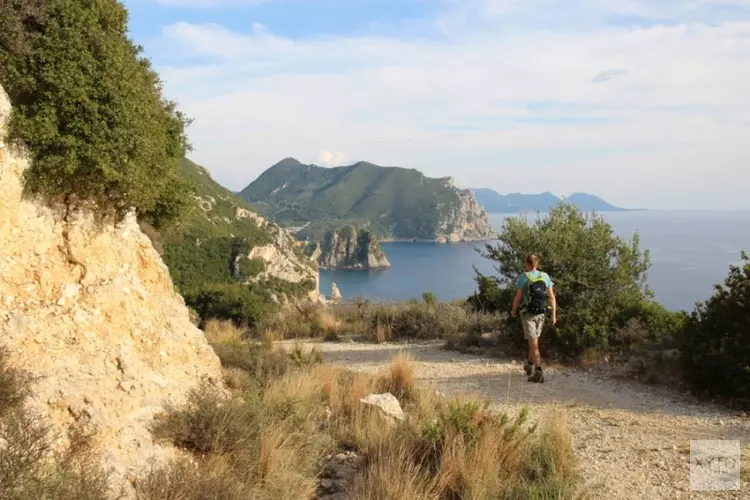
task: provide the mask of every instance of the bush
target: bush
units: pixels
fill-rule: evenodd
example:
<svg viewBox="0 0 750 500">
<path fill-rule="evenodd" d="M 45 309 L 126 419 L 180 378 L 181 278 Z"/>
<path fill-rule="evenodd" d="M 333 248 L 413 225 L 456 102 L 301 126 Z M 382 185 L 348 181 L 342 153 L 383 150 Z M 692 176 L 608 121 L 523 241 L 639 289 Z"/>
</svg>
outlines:
<svg viewBox="0 0 750 500">
<path fill-rule="evenodd" d="M 688 319 L 681 337 L 682 360 L 685 376 L 690 384 L 698 391 L 702 393 L 728 398 L 743 407 L 750 407 L 750 258 L 743 252 L 742 257 L 744 263 L 743 267 L 731 266 L 723 286 L 717 284 L 715 295 L 703 303 L 698 304 Z"/>
<path fill-rule="evenodd" d="M 186 303 L 197 311 L 200 316 L 205 322 L 208 318 L 230 320 L 239 326 L 245 326 L 252 325 L 278 310 L 278 306 L 270 300 L 268 293 L 250 286 L 241 284 L 209 284 L 196 291 L 190 291 L 184 294 Z"/>
<path fill-rule="evenodd" d="M 99 208 L 112 210 L 120 217 L 133 207 L 141 219 L 158 226 L 180 214 L 190 200 L 190 184 L 179 175 L 178 162 L 188 147 L 184 130 L 187 120 L 172 102 L 162 96 L 162 84 L 147 59 L 141 57 L 142 49 L 131 42 L 127 35 L 127 10 L 116 0 L 85 2 L 70 0 L 0 0 L 0 82 L 8 93 L 14 107 L 9 126 L 9 138 L 29 146 L 33 163 L 26 173 L 27 187 L 33 192 L 68 202 L 83 200 L 95 202 Z"/>
<path fill-rule="evenodd" d="M 575 206 L 563 202 L 532 225 L 522 218 L 507 218 L 499 237 L 500 243 L 495 246 L 487 245 L 483 256 L 497 262 L 498 277 L 484 276 L 477 271 L 477 280 L 481 291 L 469 301 L 476 309 L 510 311 L 515 292 L 515 281 L 524 268 L 524 256 L 530 252 L 540 256 L 542 270 L 548 273 L 554 281 L 558 307 L 558 324 L 549 334 L 550 346 L 564 356 L 576 356 L 590 348 L 606 348 L 610 346 L 613 332 L 617 330 L 617 318 L 624 304 L 640 303 L 651 295 L 646 286 L 646 276 L 649 265 L 649 253 L 640 251 L 638 234 L 629 242 L 613 235 L 612 229 L 601 216 L 584 214 Z M 520 323 L 513 319 L 511 326 L 520 332 Z"/>
</svg>

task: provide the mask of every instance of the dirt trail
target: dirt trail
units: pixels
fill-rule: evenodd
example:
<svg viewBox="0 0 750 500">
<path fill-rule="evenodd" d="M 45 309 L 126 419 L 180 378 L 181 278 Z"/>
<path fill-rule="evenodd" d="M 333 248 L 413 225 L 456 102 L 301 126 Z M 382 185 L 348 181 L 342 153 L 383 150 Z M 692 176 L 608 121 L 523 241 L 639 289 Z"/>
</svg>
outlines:
<svg viewBox="0 0 750 500">
<path fill-rule="evenodd" d="M 418 378 L 446 395 L 464 393 L 491 399 L 494 405 L 510 412 L 516 411 L 526 404 L 530 406 L 532 418 L 562 407 L 567 413 L 574 447 L 593 497 L 605 499 L 682 499 L 705 498 L 750 499 L 750 419 L 736 412 L 696 401 L 670 390 L 628 381 L 616 380 L 568 368 L 545 368 L 545 384 L 527 383 L 520 361 L 502 360 L 442 350 L 440 343 L 381 345 L 346 343 L 314 343 L 329 363 L 342 365 L 354 370 L 377 371 L 399 352 L 408 352 L 416 359 Z M 691 439 L 741 439 L 743 484 L 740 491 L 706 492 L 691 491 L 689 477 L 690 443 Z"/>
</svg>

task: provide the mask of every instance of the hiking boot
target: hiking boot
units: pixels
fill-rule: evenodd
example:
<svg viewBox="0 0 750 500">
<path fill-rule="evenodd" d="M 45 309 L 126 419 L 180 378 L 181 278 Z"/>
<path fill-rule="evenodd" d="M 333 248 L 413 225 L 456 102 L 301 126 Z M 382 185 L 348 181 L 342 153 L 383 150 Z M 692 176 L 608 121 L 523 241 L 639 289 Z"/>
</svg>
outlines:
<svg viewBox="0 0 750 500">
<path fill-rule="evenodd" d="M 528 377 L 527 381 L 531 382 L 536 383 L 544 383 L 544 376 L 542 371 L 540 370 L 536 370 L 532 376 Z"/>
<path fill-rule="evenodd" d="M 531 376 L 533 374 L 534 370 L 534 366 L 529 364 L 525 364 L 524 367 L 525 372 L 527 376 Z"/>
</svg>

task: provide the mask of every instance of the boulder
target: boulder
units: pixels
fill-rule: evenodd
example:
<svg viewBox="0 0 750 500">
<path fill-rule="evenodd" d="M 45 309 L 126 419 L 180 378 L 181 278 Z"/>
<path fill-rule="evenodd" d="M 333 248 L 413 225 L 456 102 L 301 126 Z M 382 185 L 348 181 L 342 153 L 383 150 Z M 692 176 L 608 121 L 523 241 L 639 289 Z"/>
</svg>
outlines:
<svg viewBox="0 0 750 500">
<path fill-rule="evenodd" d="M 385 416 L 401 421 L 405 421 L 405 415 L 397 398 L 390 393 L 385 393 L 383 394 L 371 394 L 364 398 L 359 399 L 361 403 L 367 406 L 378 408 Z"/>
</svg>

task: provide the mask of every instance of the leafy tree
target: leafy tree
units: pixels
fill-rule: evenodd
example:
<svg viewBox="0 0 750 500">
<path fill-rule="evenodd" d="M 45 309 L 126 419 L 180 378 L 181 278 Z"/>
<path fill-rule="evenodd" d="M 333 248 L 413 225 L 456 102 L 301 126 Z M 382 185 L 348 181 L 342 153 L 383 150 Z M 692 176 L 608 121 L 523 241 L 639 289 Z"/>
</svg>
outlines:
<svg viewBox="0 0 750 500">
<path fill-rule="evenodd" d="M 261 288 L 240 284 L 206 284 L 197 290 L 185 293 L 185 301 L 197 311 L 201 318 L 205 319 L 212 318 L 226 319 L 231 320 L 238 325 L 251 325 L 278 310 L 278 306 L 269 299 L 269 292 Z"/>
<path fill-rule="evenodd" d="M 189 147 L 184 131 L 187 121 L 174 103 L 162 97 L 162 82 L 142 55 L 142 49 L 127 38 L 127 10 L 117 0 L 0 0 L 0 83 L 8 93 L 14 107 L 9 126 L 9 139 L 29 146 L 33 165 L 26 172 L 27 189 L 66 203 L 80 201 L 93 202 L 120 217 L 133 208 L 140 218 L 156 226 L 179 215 L 189 200 L 190 184 L 178 174 L 178 161 Z"/>
<path fill-rule="evenodd" d="M 744 251 L 742 255 L 743 266 L 731 266 L 723 286 L 717 284 L 715 294 L 705 302 L 697 304 L 686 323 L 681 339 L 682 356 L 684 375 L 694 388 L 701 392 L 735 399 L 741 406 L 750 407 L 750 258 Z"/>
<path fill-rule="evenodd" d="M 630 242 L 615 236 L 611 227 L 600 215 L 583 213 L 576 207 L 567 203 L 561 203 L 533 224 L 522 218 L 507 218 L 496 245 L 486 245 L 483 256 L 496 262 L 497 276 L 486 276 L 476 271 L 479 292 L 469 300 L 476 308 L 491 311 L 510 311 L 517 277 L 524 271 L 524 258 L 530 252 L 540 256 L 542 270 L 548 273 L 554 281 L 559 313 L 557 326 L 551 332 L 551 345 L 565 355 L 578 355 L 588 348 L 605 348 L 609 346 L 613 334 L 618 328 L 617 320 L 623 304 L 643 303 L 650 295 L 646 285 L 646 278 L 649 265 L 649 252 L 640 250 L 638 234 Z M 515 319 L 511 324 L 520 331 L 520 326 Z"/>
</svg>

